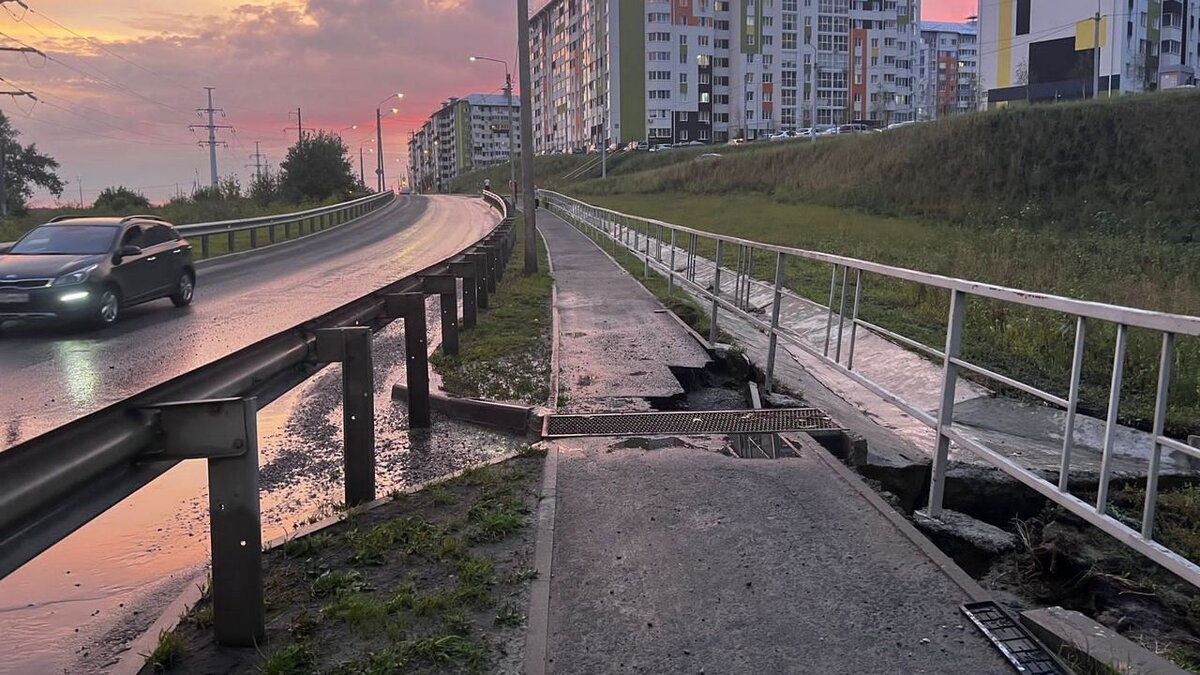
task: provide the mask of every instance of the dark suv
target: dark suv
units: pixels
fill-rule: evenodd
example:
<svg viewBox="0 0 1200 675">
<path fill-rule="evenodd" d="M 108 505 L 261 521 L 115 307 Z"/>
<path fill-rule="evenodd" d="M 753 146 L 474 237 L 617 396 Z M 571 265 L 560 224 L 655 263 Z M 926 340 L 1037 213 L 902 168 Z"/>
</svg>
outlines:
<svg viewBox="0 0 1200 675">
<path fill-rule="evenodd" d="M 0 322 L 16 319 L 64 319 L 106 326 L 116 323 L 123 308 L 161 298 L 169 298 L 178 307 L 187 306 L 192 300 L 195 286 L 195 273 L 190 244 L 167 222 L 154 216 L 123 217 L 59 217 L 30 231 L 0 258 Z"/>
</svg>

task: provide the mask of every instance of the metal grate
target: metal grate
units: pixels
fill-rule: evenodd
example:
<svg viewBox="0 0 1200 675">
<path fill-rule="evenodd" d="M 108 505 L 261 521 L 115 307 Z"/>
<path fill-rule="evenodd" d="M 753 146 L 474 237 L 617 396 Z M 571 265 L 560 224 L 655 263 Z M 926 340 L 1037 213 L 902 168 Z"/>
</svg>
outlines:
<svg viewBox="0 0 1200 675">
<path fill-rule="evenodd" d="M 1018 672 L 1036 675 L 1067 675 L 1067 671 L 1062 668 L 1057 661 L 1041 644 L 993 601 L 962 604 L 961 609 L 997 647 Z"/>
<path fill-rule="evenodd" d="M 761 434 L 791 431 L 818 432 L 835 432 L 841 430 L 823 411 L 813 408 L 787 409 L 661 412 L 645 413 L 614 413 L 547 416 L 543 436 L 550 437 L 654 435 Z"/>
</svg>

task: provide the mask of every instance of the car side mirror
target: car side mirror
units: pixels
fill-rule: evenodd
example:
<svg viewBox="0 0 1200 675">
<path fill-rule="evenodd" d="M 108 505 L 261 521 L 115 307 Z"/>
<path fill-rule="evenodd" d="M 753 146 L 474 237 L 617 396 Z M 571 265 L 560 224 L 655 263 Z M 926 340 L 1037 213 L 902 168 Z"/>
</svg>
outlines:
<svg viewBox="0 0 1200 675">
<path fill-rule="evenodd" d="M 142 251 L 139 247 L 131 245 L 125 245 L 120 247 L 114 256 L 114 264 L 120 264 L 123 258 L 140 255 Z"/>
</svg>

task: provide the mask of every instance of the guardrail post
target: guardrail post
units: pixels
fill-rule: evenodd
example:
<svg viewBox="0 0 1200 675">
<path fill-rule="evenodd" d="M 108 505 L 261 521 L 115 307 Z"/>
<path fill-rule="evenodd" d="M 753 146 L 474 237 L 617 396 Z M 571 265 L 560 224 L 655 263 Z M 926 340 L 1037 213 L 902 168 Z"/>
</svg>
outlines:
<svg viewBox="0 0 1200 675">
<path fill-rule="evenodd" d="M 855 292 L 850 330 L 850 341 L 847 362 L 847 370 L 853 370 L 853 366 L 861 301 L 862 297 L 862 289 L 863 283 L 862 270 L 856 270 Z"/>
<path fill-rule="evenodd" d="M 457 294 L 457 277 L 446 275 L 433 275 L 421 277 L 425 293 L 439 294 L 441 316 L 442 350 L 446 355 L 457 355 L 459 351 L 459 332 Z"/>
<path fill-rule="evenodd" d="M 710 319 L 710 330 L 709 341 L 710 345 L 716 345 L 719 333 L 718 326 L 719 298 L 721 290 L 721 265 L 723 257 L 723 240 L 717 239 L 713 283 L 713 291 L 712 307 Z"/>
<path fill-rule="evenodd" d="M 1097 492 L 1096 512 L 1103 515 L 1106 511 L 1106 504 L 1109 484 L 1112 468 L 1116 430 L 1118 422 L 1124 364 L 1128 335 L 1128 325 L 1119 324 L 1114 352 L 1113 366 L 1103 446 L 1102 460 Z"/>
<path fill-rule="evenodd" d="M 477 267 L 473 261 L 451 263 L 450 268 L 451 273 L 462 279 L 463 309 L 463 317 L 462 326 L 466 329 L 472 328 L 476 325 L 477 305 L 476 301 L 478 284 L 476 279 L 477 273 Z"/>
<path fill-rule="evenodd" d="M 785 254 L 778 252 L 777 257 L 774 291 L 774 297 L 772 307 L 771 328 L 769 334 L 769 343 L 765 375 L 764 390 L 768 394 L 772 392 L 778 340 L 777 333 L 781 306 L 784 277 Z"/>
<path fill-rule="evenodd" d="M 207 259 L 210 255 L 209 235 L 203 235 L 200 237 L 201 249 L 201 257 Z"/>
<path fill-rule="evenodd" d="M 1076 322 L 1076 331 L 1073 355 L 1068 405 L 1065 416 L 1065 423 L 1059 480 L 1058 485 L 1060 492 L 1066 492 L 1069 485 L 1069 477 L 1075 434 L 1074 430 L 1080 394 L 1080 384 L 1082 372 L 1086 337 L 1086 320 L 1080 315 Z"/>
<path fill-rule="evenodd" d="M 477 306 L 481 309 L 488 309 L 490 304 L 489 299 L 488 267 L 489 267 L 486 253 L 480 252 L 475 252 L 467 255 L 476 263 L 476 273 L 475 278 L 476 284 Z"/>
<path fill-rule="evenodd" d="M 836 290 L 836 283 L 837 273 L 840 265 L 834 264 L 832 269 L 828 307 L 827 322 L 823 353 L 824 357 L 828 357 L 832 333 L 833 317 L 833 307 Z"/>
<path fill-rule="evenodd" d="M 272 222 L 268 227 L 269 243 L 273 244 L 277 242 L 276 233 L 276 223 Z"/>
<path fill-rule="evenodd" d="M 489 293 L 494 293 L 496 292 L 499 275 L 498 252 L 494 244 L 488 244 L 483 247 L 488 268 L 487 283 Z"/>
<path fill-rule="evenodd" d="M 649 279 L 650 275 L 650 223 L 644 223 L 644 275 L 644 279 Z"/>
<path fill-rule="evenodd" d="M 428 429 L 431 425 L 430 389 L 425 308 L 425 297 L 423 293 L 405 293 L 386 296 L 390 314 L 403 317 L 406 349 L 406 381 L 408 392 L 409 429 Z"/>
<path fill-rule="evenodd" d="M 927 513 L 934 518 L 940 518 L 942 512 L 950 439 L 947 433 L 953 423 L 953 413 L 958 371 L 958 367 L 954 360 L 958 358 L 960 353 L 962 329 L 967 296 L 963 291 L 953 290 L 951 294 L 951 299 L 948 322 L 942 387 L 938 418 L 936 449 L 933 459 L 930 495 Z"/>
<path fill-rule="evenodd" d="M 249 228 L 250 242 L 250 247 L 253 249 L 258 247 L 258 243 L 257 228 L 252 227 Z"/>
<path fill-rule="evenodd" d="M 375 499 L 374 420 L 374 379 L 371 330 L 365 326 L 316 330 L 316 359 L 325 362 L 341 362 L 343 379 L 343 399 L 345 503 L 352 506 Z"/>
<path fill-rule="evenodd" d="M 236 233 L 233 229 L 227 232 L 227 242 L 228 248 L 227 253 L 231 253 L 235 252 L 236 248 Z"/>
<path fill-rule="evenodd" d="M 257 434 L 257 403 L 253 397 L 163 404 L 146 409 L 154 418 L 161 442 L 161 453 L 155 454 L 152 459 L 206 458 L 208 463 L 212 580 L 213 624 L 216 641 L 223 646 L 250 647 L 260 644 L 265 634 L 265 615 L 263 582 Z"/>
<path fill-rule="evenodd" d="M 670 231 L 670 249 L 669 253 L 670 263 L 670 268 L 668 278 L 668 286 L 667 293 L 669 298 L 673 295 L 676 272 L 676 230 L 672 228 Z"/>
<path fill-rule="evenodd" d="M 1147 477 L 1147 485 L 1143 512 L 1142 537 L 1147 540 L 1152 540 L 1155 515 L 1162 448 L 1160 440 L 1164 432 L 1174 353 L 1174 334 L 1164 333 L 1160 357 L 1159 376 L 1156 397 L 1156 406 L 1152 429 L 1153 441 L 1153 449 Z"/>
</svg>

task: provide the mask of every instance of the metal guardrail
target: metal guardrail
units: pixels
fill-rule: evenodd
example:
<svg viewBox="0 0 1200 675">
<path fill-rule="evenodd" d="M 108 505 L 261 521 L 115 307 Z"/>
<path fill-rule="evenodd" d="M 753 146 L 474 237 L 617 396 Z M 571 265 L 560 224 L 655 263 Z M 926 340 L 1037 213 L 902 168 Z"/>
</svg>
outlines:
<svg viewBox="0 0 1200 675">
<path fill-rule="evenodd" d="M 370 334 L 402 317 L 405 322 L 410 427 L 429 427 L 430 418 L 425 316 L 425 296 L 441 296 L 443 349 L 456 354 L 459 329 L 459 283 L 461 279 L 462 328 L 474 327 L 478 308 L 485 308 L 515 244 L 515 230 L 507 203 L 496 194 L 483 194 L 503 218 L 492 231 L 460 253 L 320 316 L 257 342 L 237 352 L 0 453 L 0 579 L 187 458 L 208 458 L 213 561 L 214 620 L 219 642 L 249 646 L 262 636 L 262 604 L 256 412 L 332 362 L 343 362 L 345 406 L 346 504 L 356 504 L 374 499 L 374 418 Z"/>
<path fill-rule="evenodd" d="M 271 244 L 313 233 L 339 225 L 367 214 L 390 203 L 394 198 L 394 193 L 388 191 L 337 204 L 297 212 L 234 220 L 177 225 L 175 229 L 188 239 L 198 239 L 200 258 L 212 258 L 212 237 L 225 237 L 225 253 L 237 252 L 238 247 L 238 233 L 249 232 L 248 249 L 254 249 L 263 244 Z M 0 254 L 7 252 L 15 242 L 0 243 Z M 266 242 L 260 242 L 260 232 L 265 229 Z"/>
<path fill-rule="evenodd" d="M 835 255 L 729 237 L 597 207 L 552 191 L 539 191 L 543 205 L 592 236 L 623 246 L 644 262 L 647 277 L 652 269 L 667 277 L 669 293 L 679 284 L 712 303 L 710 341 L 716 343 L 720 311 L 732 312 L 769 335 L 766 388 L 772 384 L 778 339 L 786 340 L 936 430 L 928 513 L 935 518 L 942 514 L 950 443 L 964 448 L 1199 588 L 1200 566 L 1153 539 L 1161 457 L 1164 448 L 1200 458 L 1200 450 L 1163 434 L 1177 337 L 1200 336 L 1200 317 L 1172 314 L 1074 299 L 927 273 Z M 1075 330 L 1069 395 L 1066 399 L 961 358 L 966 299 L 973 296 L 1050 311 L 1072 318 Z M 1054 484 L 1002 454 L 953 428 L 955 393 L 960 368 L 1020 390 L 1066 411 L 1058 483 Z M 1141 527 L 1136 530 L 1108 514 L 1108 492 L 1112 474 L 1126 349 L 1130 328 L 1152 331 L 1162 336 L 1152 436 L 1154 444 L 1148 463 Z M 1117 326 L 1097 498 L 1092 504 L 1068 492 L 1088 323 L 1107 322 Z M 858 318 L 868 275 L 947 290 L 951 294 L 944 350 L 938 350 Z M 942 361 L 943 371 L 939 409 L 932 415 L 854 369 L 854 354 L 859 327 Z M 795 294 L 785 287 L 785 263 L 792 258 L 828 264 L 831 268 L 829 303 L 823 346 L 817 349 L 801 336 L 778 324 L 782 297 Z M 774 255 L 774 293 L 769 323 L 748 310 L 755 251 Z M 714 241 L 717 261 L 710 278 L 697 280 L 698 248 L 701 240 Z M 737 269 L 723 266 L 727 247 L 738 248 Z M 735 275 L 734 294 L 722 293 L 722 274 Z M 677 268 L 677 254 L 683 257 L 683 270 Z"/>
</svg>

